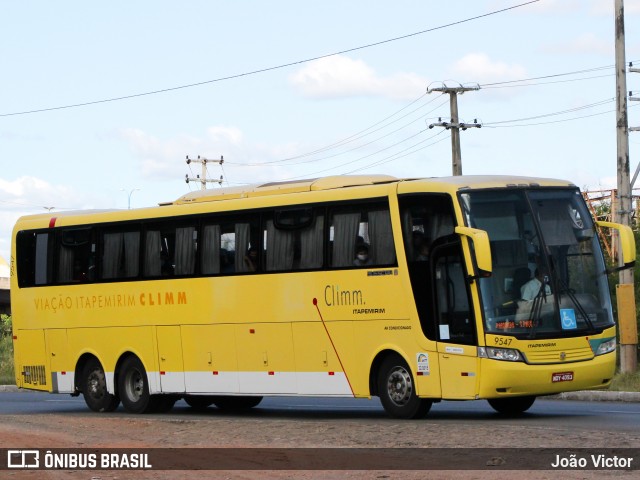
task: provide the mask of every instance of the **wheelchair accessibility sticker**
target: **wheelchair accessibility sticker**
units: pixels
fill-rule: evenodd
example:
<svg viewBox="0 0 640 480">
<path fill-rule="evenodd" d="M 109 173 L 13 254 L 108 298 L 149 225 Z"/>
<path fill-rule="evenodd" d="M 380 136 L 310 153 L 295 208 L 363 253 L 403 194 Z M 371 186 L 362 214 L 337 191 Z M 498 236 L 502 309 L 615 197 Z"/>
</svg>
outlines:
<svg viewBox="0 0 640 480">
<path fill-rule="evenodd" d="M 577 329 L 577 322 L 575 313 L 574 309 L 560 309 L 560 312 L 562 329 L 566 330 L 573 329 Z"/>
</svg>

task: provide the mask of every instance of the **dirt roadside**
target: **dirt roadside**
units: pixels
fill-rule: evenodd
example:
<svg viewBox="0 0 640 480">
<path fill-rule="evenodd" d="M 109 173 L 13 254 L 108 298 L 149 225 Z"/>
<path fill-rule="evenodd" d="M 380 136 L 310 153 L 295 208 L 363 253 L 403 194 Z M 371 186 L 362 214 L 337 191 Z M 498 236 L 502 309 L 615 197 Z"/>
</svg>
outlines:
<svg viewBox="0 0 640 480">
<path fill-rule="evenodd" d="M 426 420 L 416 421 L 400 421 L 383 418 L 358 418 L 303 415 L 226 415 L 213 408 L 202 414 L 165 414 L 136 416 L 123 413 L 105 414 L 44 414 L 0 416 L 0 448 L 147 448 L 276 447 L 280 448 L 375 447 L 434 448 L 438 447 L 467 448 L 573 448 L 586 445 L 593 448 L 640 447 L 640 432 L 621 436 L 618 432 L 570 430 L 560 425 L 552 428 L 502 422 L 498 425 L 470 421 L 466 424 Z M 638 478 L 638 472 L 606 471 L 561 471 L 512 472 L 498 468 L 491 471 L 336 471 L 143 471 L 0 471 L 0 478 L 17 479 L 89 479 L 93 480 L 203 478 L 248 479 L 260 478 L 273 479 L 291 478 L 314 479 L 318 478 L 417 479 L 511 479 L 518 477 L 555 480 L 559 477 L 573 479 L 618 478 Z M 318 454 L 317 463 L 322 465 L 322 456 Z"/>
</svg>

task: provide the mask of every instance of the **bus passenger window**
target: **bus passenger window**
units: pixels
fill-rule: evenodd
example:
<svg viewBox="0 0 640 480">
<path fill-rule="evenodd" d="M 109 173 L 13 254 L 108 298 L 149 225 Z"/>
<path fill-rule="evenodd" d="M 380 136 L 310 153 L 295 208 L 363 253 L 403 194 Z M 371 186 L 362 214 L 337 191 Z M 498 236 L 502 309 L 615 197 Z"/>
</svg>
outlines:
<svg viewBox="0 0 640 480">
<path fill-rule="evenodd" d="M 249 273 L 256 272 L 260 270 L 257 236 L 257 225 L 254 223 L 236 223 L 234 227 L 235 245 L 235 258 L 234 260 L 235 272 L 240 273 Z"/>
<path fill-rule="evenodd" d="M 221 271 L 222 256 L 221 243 L 221 229 L 220 225 L 205 225 L 202 230 L 201 259 L 201 272 L 206 275 L 215 274 L 219 274 Z"/>
<path fill-rule="evenodd" d="M 17 263 L 18 283 L 20 288 L 38 285 L 46 285 L 52 283 L 52 259 L 53 257 L 51 249 L 53 243 L 50 239 L 49 233 L 45 233 L 29 231 L 19 231 L 16 237 Z"/>
<path fill-rule="evenodd" d="M 273 220 L 267 220 L 266 225 L 264 246 L 266 257 L 266 271 L 280 271 L 291 270 L 293 266 L 294 254 L 294 245 L 295 235 L 294 231 L 276 228 Z"/>
<path fill-rule="evenodd" d="M 95 240 L 92 240 L 93 237 L 92 230 L 84 228 L 73 230 L 64 230 L 59 234 L 58 253 L 58 262 L 57 279 L 58 283 L 82 283 L 95 280 Z"/>
<path fill-rule="evenodd" d="M 157 230 L 147 230 L 145 238 L 144 261 L 144 273 L 145 277 L 158 277 L 161 275 L 163 262 L 162 253 L 161 232 Z M 166 249 L 164 261 L 166 262 Z"/>
<path fill-rule="evenodd" d="M 389 210 L 386 205 L 382 207 L 370 206 L 347 209 L 334 213 L 331 226 L 332 254 L 331 267 L 361 266 L 366 267 L 391 265 L 396 262 L 394 242 Z M 363 260 L 365 253 L 367 258 Z M 357 257 L 360 252 L 361 258 Z"/>
<path fill-rule="evenodd" d="M 193 275 L 195 270 L 195 264 L 197 241 L 197 232 L 194 226 L 176 227 L 175 238 L 175 256 L 174 274 L 178 276 Z"/>
<path fill-rule="evenodd" d="M 102 279 L 133 278 L 138 277 L 139 269 L 140 231 L 127 231 L 125 232 L 104 232 L 102 239 L 103 250 L 102 259 Z"/>
<path fill-rule="evenodd" d="M 274 211 L 273 220 L 269 219 L 265 222 L 264 239 L 263 245 L 267 271 L 285 271 L 321 268 L 323 264 L 323 247 L 324 217 L 320 215 L 314 215 L 314 210 L 309 207 L 299 207 Z"/>
<path fill-rule="evenodd" d="M 316 216 L 314 222 L 308 227 L 300 232 L 300 254 L 299 269 L 306 269 L 321 268 L 323 264 L 324 216 Z"/>
</svg>

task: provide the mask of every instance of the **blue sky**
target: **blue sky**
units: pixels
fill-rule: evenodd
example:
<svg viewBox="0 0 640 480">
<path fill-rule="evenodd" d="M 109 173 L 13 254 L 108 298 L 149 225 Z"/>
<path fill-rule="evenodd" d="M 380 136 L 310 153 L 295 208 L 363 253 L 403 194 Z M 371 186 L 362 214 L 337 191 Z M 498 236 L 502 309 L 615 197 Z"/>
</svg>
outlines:
<svg viewBox="0 0 640 480">
<path fill-rule="evenodd" d="M 483 89 L 459 96 L 460 117 L 466 121 L 481 120 L 484 126 L 461 133 L 463 173 L 468 174 L 513 174 L 562 178 L 591 189 L 615 187 L 616 168 L 613 0 L 546 0 L 420 34 L 414 34 L 514 6 L 527 0 L 401 0 L 394 2 L 368 1 L 200 1 L 178 2 L 141 0 L 134 2 L 3 2 L 0 8 L 0 57 L 3 64 L 0 87 L 0 255 L 9 258 L 11 229 L 20 215 L 72 209 L 115 208 L 144 207 L 171 200 L 200 187 L 183 179 L 200 173 L 200 166 L 185 164 L 185 157 L 225 158 L 224 166 L 209 164 L 210 177 L 224 176 L 223 186 L 350 173 L 384 173 L 400 177 L 443 176 L 451 174 L 451 147 L 447 132 L 427 125 L 449 115 L 448 97 L 435 93 L 425 95 L 428 85 L 481 83 Z M 627 61 L 640 62 L 640 30 L 632 28 L 640 19 L 640 0 L 625 0 Z M 640 161 L 640 132 L 630 134 L 631 173 Z M 630 102 L 629 126 L 640 126 L 640 102 Z M 307 62 L 301 61 L 405 36 L 404 38 Z M 165 90 L 170 91 L 70 108 L 57 108 Z M 628 74 L 628 89 L 640 93 L 640 74 Z"/>
</svg>

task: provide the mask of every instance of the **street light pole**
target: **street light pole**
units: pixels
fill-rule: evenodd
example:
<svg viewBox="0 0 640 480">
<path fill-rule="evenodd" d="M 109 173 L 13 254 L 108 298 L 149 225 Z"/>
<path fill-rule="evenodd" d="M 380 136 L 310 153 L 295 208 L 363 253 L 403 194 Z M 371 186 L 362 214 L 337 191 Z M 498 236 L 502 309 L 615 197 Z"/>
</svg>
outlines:
<svg viewBox="0 0 640 480">
<path fill-rule="evenodd" d="M 128 194 L 128 209 L 131 209 L 131 198 L 133 193 L 140 190 L 139 188 L 135 188 L 131 190 L 130 190 Z M 120 191 L 126 191 L 125 189 L 121 188 Z"/>
</svg>

